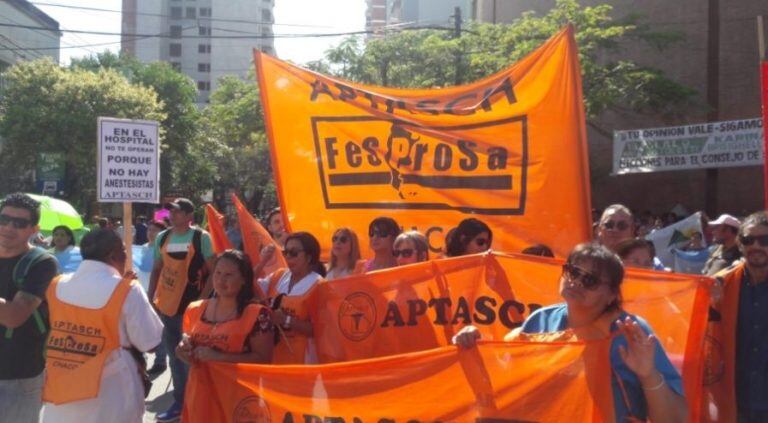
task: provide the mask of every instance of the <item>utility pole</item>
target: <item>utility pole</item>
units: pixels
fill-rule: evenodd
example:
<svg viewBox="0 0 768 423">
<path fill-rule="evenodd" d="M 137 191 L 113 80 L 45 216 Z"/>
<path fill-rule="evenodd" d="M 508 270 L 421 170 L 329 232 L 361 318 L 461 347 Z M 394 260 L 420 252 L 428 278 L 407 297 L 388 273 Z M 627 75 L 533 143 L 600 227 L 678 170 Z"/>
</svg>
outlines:
<svg viewBox="0 0 768 423">
<path fill-rule="evenodd" d="M 451 16 L 454 18 L 454 36 L 453 38 L 458 40 L 461 36 L 461 23 L 462 25 L 461 8 L 456 6 L 454 9 L 454 15 Z M 455 85 L 459 85 L 462 83 L 461 70 L 461 63 L 462 59 L 461 52 L 458 48 L 455 54 Z"/>
<path fill-rule="evenodd" d="M 709 108 L 707 115 L 707 122 L 714 122 L 719 120 L 719 75 L 720 27 L 719 0 L 708 0 L 708 25 L 707 48 L 707 93 L 706 97 Z M 718 191 L 719 169 L 716 168 L 706 169 L 705 190 L 705 210 L 711 216 L 715 216 L 718 211 Z"/>
</svg>

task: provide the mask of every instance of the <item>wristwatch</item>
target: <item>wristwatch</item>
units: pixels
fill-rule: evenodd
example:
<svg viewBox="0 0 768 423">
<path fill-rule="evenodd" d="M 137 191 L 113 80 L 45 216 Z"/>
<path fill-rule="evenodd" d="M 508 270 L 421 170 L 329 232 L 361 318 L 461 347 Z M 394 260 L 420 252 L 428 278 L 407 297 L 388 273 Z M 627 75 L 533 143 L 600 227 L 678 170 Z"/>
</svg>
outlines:
<svg viewBox="0 0 768 423">
<path fill-rule="evenodd" d="M 293 316 L 290 315 L 286 316 L 285 320 L 282 326 L 284 330 L 289 330 L 291 329 L 291 325 L 292 317 Z"/>
</svg>

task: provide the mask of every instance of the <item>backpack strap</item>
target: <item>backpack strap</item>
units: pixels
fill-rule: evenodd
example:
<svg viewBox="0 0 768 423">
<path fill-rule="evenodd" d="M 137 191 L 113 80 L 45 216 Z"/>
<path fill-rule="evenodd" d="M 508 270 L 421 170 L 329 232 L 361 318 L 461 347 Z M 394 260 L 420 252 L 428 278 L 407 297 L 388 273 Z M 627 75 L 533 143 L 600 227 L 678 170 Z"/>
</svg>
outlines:
<svg viewBox="0 0 768 423">
<path fill-rule="evenodd" d="M 171 229 L 167 229 L 160 234 L 160 238 L 159 242 L 158 249 L 162 249 L 162 248 L 167 241 L 168 240 Z"/>
<path fill-rule="evenodd" d="M 19 290 L 23 287 L 29 271 L 32 267 L 50 256 L 46 251 L 38 247 L 33 247 L 20 259 L 14 267 L 12 275 L 13 282 Z M 45 323 L 38 309 L 36 309 L 31 313 L 37 327 L 41 334 L 45 334 L 47 330 Z M 5 339 L 11 339 L 13 335 L 13 328 L 6 328 L 5 335 Z"/>
</svg>

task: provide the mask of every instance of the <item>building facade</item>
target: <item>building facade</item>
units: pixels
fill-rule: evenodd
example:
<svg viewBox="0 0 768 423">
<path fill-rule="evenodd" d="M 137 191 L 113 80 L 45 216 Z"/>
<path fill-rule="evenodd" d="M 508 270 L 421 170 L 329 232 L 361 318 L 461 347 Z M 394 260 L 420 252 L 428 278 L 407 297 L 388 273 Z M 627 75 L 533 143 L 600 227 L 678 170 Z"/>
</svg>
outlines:
<svg viewBox="0 0 768 423">
<path fill-rule="evenodd" d="M 59 29 L 59 23 L 26 0 L 5 0 L 0 3 L 0 24 L 42 27 L 47 29 L 34 29 L 6 26 L 0 26 L 0 72 L 19 61 L 37 59 L 43 57 L 49 57 L 58 64 L 61 33 Z"/>
<path fill-rule="evenodd" d="M 471 10 L 471 0 L 366 0 L 367 5 L 366 20 L 366 30 L 373 31 L 374 35 L 387 29 L 395 29 L 405 27 L 415 27 L 430 26 L 453 27 L 454 23 L 454 7 L 460 7 L 463 19 L 467 19 Z"/>
<path fill-rule="evenodd" d="M 619 130 L 671 126 L 706 122 L 761 117 L 758 38 L 755 19 L 760 15 L 768 16 L 768 0 L 646 0 L 641 2 L 630 0 L 579 0 L 582 6 L 609 4 L 613 6 L 613 18 L 622 18 L 636 13 L 655 31 L 680 31 L 684 39 L 664 50 L 655 49 L 639 41 L 628 41 L 622 48 L 620 58 L 659 69 L 669 78 L 697 91 L 695 105 L 675 118 L 631 113 L 607 112 L 588 123 L 593 207 L 602 208 L 613 203 L 623 203 L 637 210 L 667 211 L 679 204 L 690 210 L 705 210 L 711 214 L 726 212 L 742 215 L 762 208 L 762 167 L 722 168 L 714 172 L 703 170 L 678 171 L 612 176 L 612 131 Z M 555 0 L 473 0 L 471 14 L 477 21 L 491 23 L 510 23 L 525 11 L 533 10 L 541 16 L 554 6 Z"/>
<path fill-rule="evenodd" d="M 275 54 L 273 35 L 273 18 L 274 0 L 123 0 L 122 33 L 121 47 L 123 51 L 133 55 L 143 62 L 165 61 L 194 80 L 198 90 L 197 104 L 201 106 L 207 103 L 211 92 L 217 88 L 217 80 L 226 75 L 236 75 L 244 79 L 253 69 L 252 49 L 256 48 L 269 54 Z"/>
</svg>

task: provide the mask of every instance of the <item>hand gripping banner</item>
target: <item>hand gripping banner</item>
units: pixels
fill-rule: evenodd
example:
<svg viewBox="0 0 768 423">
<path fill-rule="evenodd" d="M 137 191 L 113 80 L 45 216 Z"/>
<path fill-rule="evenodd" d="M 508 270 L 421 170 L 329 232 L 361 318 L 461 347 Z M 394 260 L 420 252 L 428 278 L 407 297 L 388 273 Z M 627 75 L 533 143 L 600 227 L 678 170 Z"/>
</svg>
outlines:
<svg viewBox="0 0 768 423">
<path fill-rule="evenodd" d="M 567 27 L 510 68 L 469 85 L 438 89 L 408 90 L 361 85 L 303 69 L 256 51 L 255 59 L 280 202 L 289 231 L 308 231 L 320 239 L 326 258 L 333 230 L 343 225 L 353 228 L 363 240 L 371 220 L 382 215 L 395 218 L 404 228 L 416 228 L 428 236 L 432 252 L 441 251 L 447 231 L 469 216 L 483 220 L 494 230 L 494 249 L 517 252 L 534 243 L 545 243 L 561 256 L 591 235 L 589 185 L 585 125 L 578 58 L 572 27 Z"/>
</svg>

